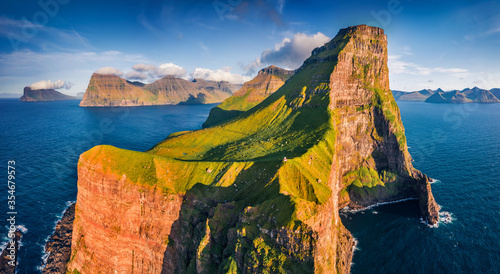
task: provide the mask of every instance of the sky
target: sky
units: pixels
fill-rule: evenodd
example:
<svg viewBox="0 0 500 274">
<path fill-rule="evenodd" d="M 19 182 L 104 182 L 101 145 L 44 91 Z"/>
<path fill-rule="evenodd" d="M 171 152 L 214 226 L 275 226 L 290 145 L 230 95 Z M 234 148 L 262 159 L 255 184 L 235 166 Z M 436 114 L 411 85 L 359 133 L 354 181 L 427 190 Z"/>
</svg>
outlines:
<svg viewBox="0 0 500 274">
<path fill-rule="evenodd" d="M 349 1 L 345 0 L 317 1 L 262 0 L 248 1 L 244 0 L 172 1 L 43 0 L 27 1 L 3 1 L 0 10 L 0 93 L 22 93 L 24 87 L 41 88 L 54 88 L 70 96 L 85 91 L 93 72 L 115 74 L 130 80 L 149 83 L 169 74 L 187 79 L 200 78 L 219 81 L 223 80 L 240 84 L 253 78 L 260 69 L 272 64 L 289 69 L 297 69 L 315 48 L 334 38 L 339 29 L 354 25 L 365 24 L 383 28 L 388 37 L 389 68 L 391 89 L 410 91 L 428 88 L 450 90 L 476 86 L 487 89 L 500 88 L 500 1 L 386 0 Z"/>
</svg>

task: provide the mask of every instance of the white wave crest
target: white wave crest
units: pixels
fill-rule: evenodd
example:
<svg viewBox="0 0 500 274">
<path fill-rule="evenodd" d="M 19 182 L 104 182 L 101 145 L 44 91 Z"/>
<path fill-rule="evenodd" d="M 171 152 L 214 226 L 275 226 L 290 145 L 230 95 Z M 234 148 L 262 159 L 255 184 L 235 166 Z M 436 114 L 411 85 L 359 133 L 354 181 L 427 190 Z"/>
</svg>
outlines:
<svg viewBox="0 0 500 274">
<path fill-rule="evenodd" d="M 340 211 L 352 213 L 360 212 L 380 206 L 391 204 L 394 204 L 402 202 L 414 200 L 419 200 L 416 198 L 407 198 L 403 199 L 386 202 L 383 202 L 374 204 L 360 209 L 351 209 L 347 206 Z M 375 214 L 379 213 L 377 212 L 378 213 L 373 213 Z"/>
<path fill-rule="evenodd" d="M 437 214 L 439 215 L 438 221 L 437 223 L 432 225 L 422 218 L 420 218 L 420 222 L 427 225 L 428 227 L 433 228 L 438 228 L 442 223 L 443 225 L 450 224 L 456 220 L 456 219 L 452 213 L 445 211 L 441 211 Z"/>
<path fill-rule="evenodd" d="M 440 183 L 441 181 L 439 179 L 429 178 L 429 183 L 431 184 Z"/>
</svg>

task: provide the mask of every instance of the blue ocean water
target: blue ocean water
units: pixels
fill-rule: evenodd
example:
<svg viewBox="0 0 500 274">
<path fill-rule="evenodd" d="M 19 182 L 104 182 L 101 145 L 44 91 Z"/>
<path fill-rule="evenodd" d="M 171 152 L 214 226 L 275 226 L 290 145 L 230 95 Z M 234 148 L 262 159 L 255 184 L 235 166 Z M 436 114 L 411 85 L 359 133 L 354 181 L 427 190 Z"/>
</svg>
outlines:
<svg viewBox="0 0 500 274">
<path fill-rule="evenodd" d="M 441 105 L 416 102 L 398 102 L 415 167 L 439 181 L 432 185 L 435 198 L 444 211 L 451 214 L 451 223 L 441 223 L 438 227 L 430 228 L 419 220 L 419 213 L 415 201 L 382 206 L 355 213 L 342 213 L 343 222 L 358 241 L 353 260 L 352 273 L 500 273 L 500 170 L 500 105 Z M 109 144 L 123 148 L 142 151 L 147 150 L 173 132 L 200 128 L 213 105 L 133 107 L 123 108 L 80 108 L 77 101 L 26 103 L 5 99 L 0 101 L 0 173 L 5 175 L 0 191 L 0 229 L 7 225 L 7 160 L 16 160 L 16 187 L 17 224 L 22 225 L 27 229 L 20 252 L 19 274 L 37 272 L 42 263 L 43 247 L 69 202 L 76 200 L 76 167 L 79 154 L 98 144 Z M 2 229 L 0 235 L 6 235 L 7 229 Z"/>
<path fill-rule="evenodd" d="M 410 153 L 413 158 L 415 167 L 438 181 L 432 185 L 434 197 L 444 212 L 451 213 L 451 223 L 444 220 L 437 227 L 431 228 L 419 221 L 419 213 L 415 201 L 386 205 L 355 213 L 341 214 L 345 226 L 351 231 L 358 242 L 353 258 L 352 273 L 500 273 L 500 104 L 431 104 L 420 102 L 398 102 L 406 133 Z"/>
<path fill-rule="evenodd" d="M 79 155 L 95 145 L 108 144 L 127 149 L 145 151 L 164 139 L 171 133 L 183 130 L 200 129 L 213 105 L 129 107 L 123 108 L 81 108 L 78 101 L 42 102 L 28 103 L 10 99 L 0 99 L 0 173 L 3 177 L 0 188 L 0 238 L 7 235 L 8 190 L 7 185 L 7 161 L 14 160 L 16 171 L 16 224 L 28 229 L 23 238 L 19 256 L 18 273 L 36 273 L 42 264 L 43 248 L 47 239 L 53 232 L 55 225 L 70 202 L 76 200 L 77 188 L 77 164 Z"/>
</svg>

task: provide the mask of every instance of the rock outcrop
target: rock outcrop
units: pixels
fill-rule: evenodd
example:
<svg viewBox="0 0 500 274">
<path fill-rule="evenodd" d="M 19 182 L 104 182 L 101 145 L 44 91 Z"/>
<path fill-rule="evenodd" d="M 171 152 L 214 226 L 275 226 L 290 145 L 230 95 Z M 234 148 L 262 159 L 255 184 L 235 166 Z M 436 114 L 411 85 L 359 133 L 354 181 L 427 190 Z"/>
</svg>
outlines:
<svg viewBox="0 0 500 274">
<path fill-rule="evenodd" d="M 54 234 L 50 237 L 46 244 L 45 248 L 45 252 L 49 253 L 45 266 L 42 273 L 65 273 L 66 265 L 70 258 L 71 252 L 71 248 L 73 225 L 75 214 L 75 204 L 73 204 L 67 208 L 63 215 L 63 216 L 56 226 Z"/>
<path fill-rule="evenodd" d="M 493 94 L 497 92 L 494 88 L 491 93 L 491 91 L 478 88 L 478 87 L 471 88 L 473 89 L 468 88 L 461 91 L 437 92 L 425 100 L 425 102 L 432 103 L 500 103 L 500 100 Z"/>
<path fill-rule="evenodd" d="M 140 82 L 133 82 L 114 75 L 94 73 L 91 78 L 87 89 L 80 104 L 81 107 L 110 106 L 130 106 L 161 105 L 185 103 L 198 104 L 205 104 L 222 102 L 223 100 L 232 95 L 232 91 L 238 87 L 223 81 L 217 82 L 200 79 L 196 79 L 189 81 L 172 76 L 167 76 L 156 81 L 150 84 L 144 84 Z"/>
<path fill-rule="evenodd" d="M 292 70 L 286 70 L 272 65 L 259 71 L 257 76 L 250 81 L 245 83 L 238 91 L 228 98 L 218 106 L 213 108 L 210 112 L 209 116 L 203 126 L 203 128 L 209 127 L 221 124 L 230 120 L 257 105 L 281 87 L 285 82 L 289 78 L 296 72 Z"/>
<path fill-rule="evenodd" d="M 5 274 L 15 274 L 16 272 L 18 253 L 20 243 L 22 236 L 22 232 L 18 229 L 12 234 L 14 235 L 9 235 L 9 238 L 12 239 L 12 242 L 9 242 L 6 247 L 2 252 L 0 256 L 0 273 Z"/>
<path fill-rule="evenodd" d="M 398 107 L 389 89 L 387 58 L 387 39 L 382 29 L 361 25 L 340 30 L 336 37 L 322 47 L 315 49 L 312 54 L 286 83 L 259 104 L 227 123 L 195 131 L 174 133 L 147 152 L 135 152 L 108 146 L 97 146 L 81 155 L 78 165 L 78 193 L 72 242 L 72 254 L 67 270 L 88 273 L 108 272 L 131 273 L 257 273 L 270 272 L 305 273 L 349 273 L 354 241 L 350 233 L 343 227 L 338 210 L 345 206 L 358 207 L 405 198 L 418 198 L 422 214 L 429 223 L 437 223 L 439 206 L 435 203 L 427 177 L 412 167 Z"/>
<path fill-rule="evenodd" d="M 25 86 L 23 95 L 20 99 L 20 101 L 28 102 L 45 101 L 51 101 L 72 100 L 76 100 L 77 98 L 75 97 L 63 94 L 53 89 L 31 89 L 30 87 L 26 87 Z"/>
</svg>

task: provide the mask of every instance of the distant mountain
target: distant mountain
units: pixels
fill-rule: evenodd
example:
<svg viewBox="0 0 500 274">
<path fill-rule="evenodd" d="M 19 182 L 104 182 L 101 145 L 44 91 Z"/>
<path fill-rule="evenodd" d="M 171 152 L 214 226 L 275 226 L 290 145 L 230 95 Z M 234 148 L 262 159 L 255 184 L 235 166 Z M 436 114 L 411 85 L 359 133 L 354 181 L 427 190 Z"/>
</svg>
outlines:
<svg viewBox="0 0 500 274">
<path fill-rule="evenodd" d="M 204 128 L 214 126 L 230 120 L 235 117 L 257 105 L 281 87 L 285 82 L 289 78 L 294 74 L 295 70 L 286 70 L 272 65 L 259 71 L 257 76 L 242 86 L 241 89 L 228 98 L 221 104 L 211 110 L 209 116 L 203 126 Z"/>
<path fill-rule="evenodd" d="M 42 89 L 34 90 L 29 87 L 25 87 L 23 96 L 20 99 L 20 101 L 30 102 L 41 101 L 52 101 L 69 100 L 73 100 L 78 99 L 75 97 L 63 94 L 53 89 Z"/>
<path fill-rule="evenodd" d="M 498 99 L 500 99 L 500 88 L 495 88 L 490 90 L 489 91 Z"/>
<path fill-rule="evenodd" d="M 393 95 L 395 99 L 395 100 L 404 101 L 424 101 L 429 97 L 435 93 L 437 91 L 434 91 L 429 89 L 425 89 L 419 91 L 409 92 L 394 90 L 392 90 Z M 440 90 L 439 88 L 438 91 Z"/>
<path fill-rule="evenodd" d="M 101 74 L 94 73 L 91 78 L 87 89 L 79 106 L 87 107 L 94 106 L 136 106 L 149 105 L 186 104 L 205 104 L 221 102 L 233 94 L 231 93 L 239 87 L 224 81 L 215 82 L 198 79 L 190 81 L 172 76 L 167 76 L 150 84 L 128 81 L 115 75 Z"/>
<path fill-rule="evenodd" d="M 85 93 L 86 92 L 78 92 L 76 96 L 78 99 L 82 99 Z"/>
<path fill-rule="evenodd" d="M 475 87 L 471 89 L 467 88 L 461 91 L 441 92 L 443 91 L 437 92 L 428 98 L 427 98 L 425 102 L 432 103 L 500 103 L 500 101 L 493 93 L 488 90 L 477 88 L 479 87 Z M 498 95 L 498 90 L 493 92 Z"/>
<path fill-rule="evenodd" d="M 14 93 L 0 93 L 0 98 L 19 98 L 23 95 L 22 94 Z"/>
</svg>

